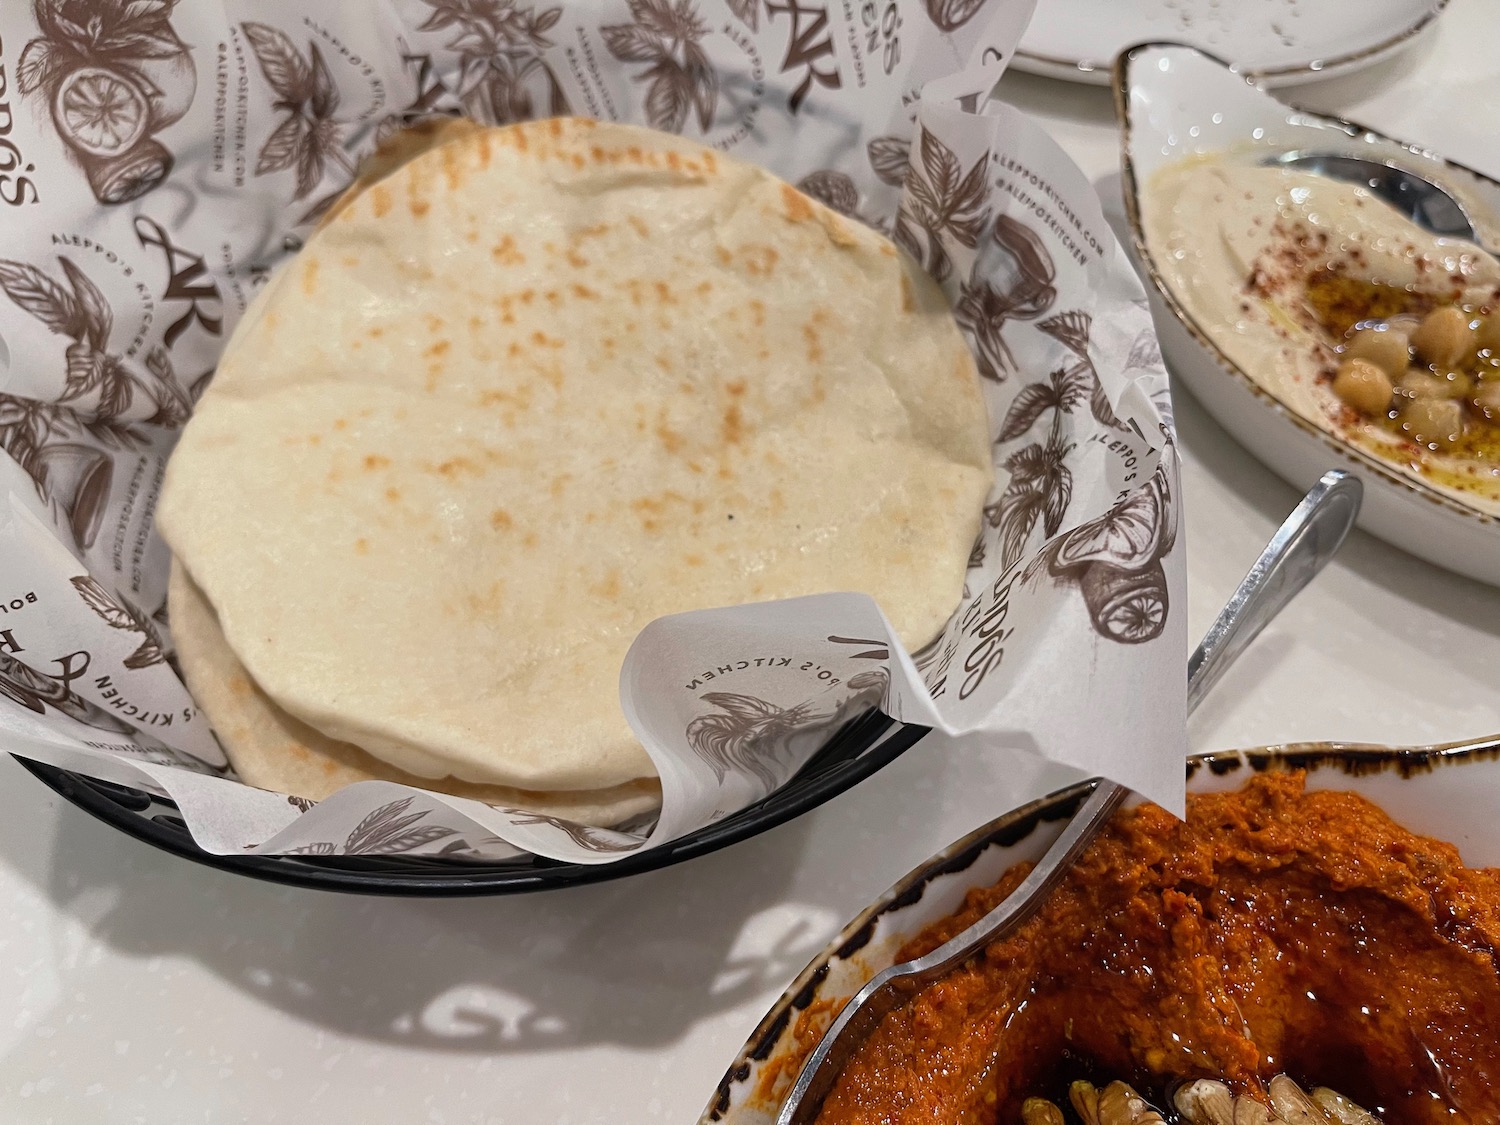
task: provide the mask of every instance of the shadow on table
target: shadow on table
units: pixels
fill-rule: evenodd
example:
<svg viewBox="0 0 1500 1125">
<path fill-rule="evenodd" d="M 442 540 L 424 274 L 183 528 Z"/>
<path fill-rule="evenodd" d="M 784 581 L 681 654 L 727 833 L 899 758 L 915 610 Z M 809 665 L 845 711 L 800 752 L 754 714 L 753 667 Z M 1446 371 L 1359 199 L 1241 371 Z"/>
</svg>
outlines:
<svg viewBox="0 0 1500 1125">
<path fill-rule="evenodd" d="M 65 805 L 58 812 L 48 840 L 42 815 L 0 819 L 0 862 L 14 867 L 89 929 L 92 938 L 130 956 L 191 958 L 233 986 L 298 1019 L 348 1035 L 426 1049 L 499 1053 L 607 1044 L 649 1047 L 680 1040 L 700 1021 L 788 983 L 845 919 L 829 910 L 847 874 L 833 861 L 802 882 L 801 901 L 788 892 L 815 829 L 809 816 L 688 864 L 601 884 L 526 895 L 462 900 L 387 899 L 284 888 L 194 865 L 150 848 Z M 909 786 L 873 787 L 867 783 L 840 799 L 858 807 L 825 811 L 824 831 L 890 822 Z M 0 762 L 14 788 L 37 785 L 9 760 Z M 903 872 L 880 871 L 872 895 Z M 924 765 L 929 782 L 945 768 L 941 760 Z"/>
</svg>

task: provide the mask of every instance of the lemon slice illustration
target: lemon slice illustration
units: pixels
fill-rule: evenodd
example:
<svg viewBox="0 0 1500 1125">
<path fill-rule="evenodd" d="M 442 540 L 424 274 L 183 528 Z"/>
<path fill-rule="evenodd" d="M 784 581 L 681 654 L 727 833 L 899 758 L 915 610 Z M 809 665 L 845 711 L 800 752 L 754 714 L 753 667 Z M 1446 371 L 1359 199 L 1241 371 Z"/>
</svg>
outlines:
<svg viewBox="0 0 1500 1125">
<path fill-rule="evenodd" d="M 67 141 L 83 153 L 105 157 L 114 156 L 127 151 L 142 137 L 148 126 L 149 107 L 145 97 L 134 82 L 114 71 L 96 67 L 83 67 L 69 74 L 58 87 L 53 103 L 53 115 L 60 132 Z"/>
</svg>

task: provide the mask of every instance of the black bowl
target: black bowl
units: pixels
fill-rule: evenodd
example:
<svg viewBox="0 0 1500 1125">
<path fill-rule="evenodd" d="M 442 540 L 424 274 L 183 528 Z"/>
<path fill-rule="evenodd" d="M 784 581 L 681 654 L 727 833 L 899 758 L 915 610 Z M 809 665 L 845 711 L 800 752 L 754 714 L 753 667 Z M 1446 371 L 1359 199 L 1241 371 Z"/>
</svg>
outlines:
<svg viewBox="0 0 1500 1125">
<path fill-rule="evenodd" d="M 63 798 L 127 834 L 182 857 L 223 870 L 292 886 L 358 893 L 409 896 L 456 896 L 519 893 L 602 881 L 668 866 L 718 849 L 777 826 L 821 804 L 879 770 L 923 737 L 929 728 L 900 724 L 873 709 L 846 723 L 791 781 L 758 803 L 671 842 L 609 864 L 584 866 L 528 855 L 490 862 L 416 857 L 345 857 L 218 855 L 203 851 L 191 837 L 176 805 L 169 800 L 18 757 L 17 761 Z"/>
</svg>

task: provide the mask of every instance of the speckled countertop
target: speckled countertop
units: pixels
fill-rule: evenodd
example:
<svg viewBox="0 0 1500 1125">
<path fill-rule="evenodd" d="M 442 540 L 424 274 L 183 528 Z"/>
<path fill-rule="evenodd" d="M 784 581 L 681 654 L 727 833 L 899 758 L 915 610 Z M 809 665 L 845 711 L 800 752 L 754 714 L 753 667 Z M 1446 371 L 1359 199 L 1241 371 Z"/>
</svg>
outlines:
<svg viewBox="0 0 1500 1125">
<path fill-rule="evenodd" d="M 1066 778 L 932 737 L 856 790 L 769 834 L 682 866 L 610 884 L 520 898 L 444 902 L 362 899 L 271 887 L 197 867 L 123 837 L 51 795 L 7 757 L 0 760 L 0 1120 L 12 1125 L 149 1122 L 574 1123 L 694 1122 L 752 1026 L 797 971 L 861 905 L 941 846 L 1004 810 L 991 796 L 1001 775 L 1039 794 Z M 1500 732 L 1500 591 L 1455 578 L 1358 533 L 1326 574 L 1276 621 L 1224 680 L 1193 720 L 1192 742 L 1203 749 L 1324 738 L 1408 744 Z M 1350 116 L 1500 176 L 1500 137 L 1491 118 L 1500 98 L 1493 3 L 1455 0 L 1433 33 L 1408 52 L 1368 72 L 1296 90 L 1301 103 Z M 1176 405 L 1185 457 L 1191 629 L 1201 633 L 1297 496 L 1232 440 L 1183 394 Z M 1011 74 L 1000 94 L 1045 121 L 1116 208 L 1115 137 L 1109 92 Z"/>
</svg>

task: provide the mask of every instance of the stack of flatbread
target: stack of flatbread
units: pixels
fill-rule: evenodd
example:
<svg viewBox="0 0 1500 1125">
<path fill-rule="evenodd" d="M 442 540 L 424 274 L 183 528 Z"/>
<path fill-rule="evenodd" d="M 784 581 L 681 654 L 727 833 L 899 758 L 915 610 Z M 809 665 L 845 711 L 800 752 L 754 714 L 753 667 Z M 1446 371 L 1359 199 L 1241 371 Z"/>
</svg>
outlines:
<svg viewBox="0 0 1500 1125">
<path fill-rule="evenodd" d="M 847 589 L 871 593 L 912 649 L 931 639 L 954 609 L 991 477 L 986 418 L 974 365 L 938 289 L 886 240 L 758 169 L 674 136 L 571 118 L 503 128 L 459 126 L 428 135 L 428 150 L 370 172 L 247 311 L 171 460 L 157 521 L 175 556 L 169 602 L 182 671 L 245 782 L 313 799 L 372 776 L 603 825 L 651 808 L 660 798 L 653 768 L 619 708 L 618 675 L 625 651 L 646 622 L 674 612 Z"/>
</svg>

